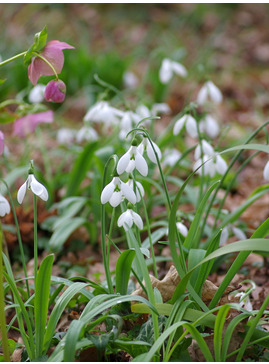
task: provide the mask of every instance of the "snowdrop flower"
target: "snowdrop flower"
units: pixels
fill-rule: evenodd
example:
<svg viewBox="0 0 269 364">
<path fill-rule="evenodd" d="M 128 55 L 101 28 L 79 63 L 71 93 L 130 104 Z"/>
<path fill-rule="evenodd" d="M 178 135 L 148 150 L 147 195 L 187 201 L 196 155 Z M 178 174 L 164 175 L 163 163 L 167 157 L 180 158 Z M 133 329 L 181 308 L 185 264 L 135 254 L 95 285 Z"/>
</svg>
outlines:
<svg viewBox="0 0 269 364">
<path fill-rule="evenodd" d="M 179 232 L 185 237 L 186 237 L 188 233 L 188 229 L 183 223 L 179 222 L 177 222 L 176 225 Z"/>
<path fill-rule="evenodd" d="M 132 145 L 129 149 L 119 160 L 117 166 L 117 172 L 120 176 L 125 170 L 127 173 L 131 173 L 136 168 L 142 176 L 147 176 L 148 172 L 148 166 L 145 159 L 139 151 L 137 146 L 136 145 Z M 136 141 L 134 141 L 133 144 L 136 144 Z"/>
<path fill-rule="evenodd" d="M 49 41 L 42 50 L 40 55 L 48 61 L 54 68 L 57 74 L 61 73 L 64 63 L 64 58 L 63 49 L 74 49 L 74 47 L 64 42 L 61 42 L 57 40 Z M 31 63 L 28 68 L 28 77 L 34 86 L 37 84 L 38 80 L 42 75 L 49 76 L 54 75 L 54 72 L 50 66 L 43 60 L 40 57 L 36 56 L 31 59 Z"/>
<path fill-rule="evenodd" d="M 0 217 L 4 217 L 5 215 L 10 213 L 10 205 L 8 201 L 5 197 L 0 194 Z"/>
<path fill-rule="evenodd" d="M 204 119 L 199 122 L 199 129 L 202 133 L 203 132 L 211 138 L 213 139 L 217 137 L 218 136 L 220 131 L 219 126 L 216 120 L 210 115 L 206 115 Z"/>
<path fill-rule="evenodd" d="M 263 176 L 266 181 L 269 181 L 269 161 L 268 161 L 265 166 L 263 172 Z"/>
<path fill-rule="evenodd" d="M 131 178 L 127 181 L 127 185 L 131 187 L 131 189 L 135 192 L 136 196 L 136 201 L 137 203 L 140 202 L 141 198 L 141 196 L 144 197 L 145 191 L 144 193 L 144 189 L 141 183 L 137 181 L 136 181 L 134 186 L 134 182 L 132 178 Z"/>
<path fill-rule="evenodd" d="M 218 104 L 222 102 L 222 94 L 220 90 L 215 86 L 213 82 L 209 81 L 205 83 L 200 90 L 197 97 L 197 102 L 199 105 L 203 105 L 204 104 L 208 101 L 210 100 L 211 101 L 214 103 Z"/>
<path fill-rule="evenodd" d="M 148 138 L 144 136 L 141 142 L 138 147 L 138 150 L 142 156 L 145 150 L 147 154 L 149 159 L 154 163 L 157 164 L 157 160 L 154 151 L 155 148 L 155 150 L 158 156 L 159 160 L 161 159 L 162 155 L 160 150 L 156 143 L 155 144 L 152 140 L 153 147 L 154 145 L 154 149 L 153 149 L 153 148 Z"/>
<path fill-rule="evenodd" d="M 187 71 L 185 67 L 181 64 L 177 62 L 171 60 L 167 58 L 166 58 L 164 59 L 163 59 L 161 67 L 159 72 L 159 76 L 160 80 L 163 84 L 167 84 L 171 79 L 174 73 L 182 77 L 186 77 L 187 75 Z"/>
<path fill-rule="evenodd" d="M 76 139 L 78 143 L 80 143 L 85 140 L 88 141 L 94 141 L 98 140 L 99 137 L 98 134 L 95 129 L 92 128 L 88 126 L 84 126 L 77 132 Z"/>
<path fill-rule="evenodd" d="M 30 173 L 26 181 L 19 189 L 17 195 L 17 199 L 19 203 L 20 204 L 21 204 L 25 196 L 26 192 L 27 189 L 31 189 L 33 193 L 42 199 L 42 200 L 47 201 L 48 199 L 48 192 L 46 188 L 39 182 L 36 179 L 34 175 Z"/>
<path fill-rule="evenodd" d="M 141 119 L 141 117 L 135 113 L 131 111 L 127 111 L 123 113 L 123 116 L 121 120 L 121 128 L 119 136 L 121 140 L 122 139 L 126 138 L 126 136 L 136 125 Z"/>
<path fill-rule="evenodd" d="M 0 132 L 0 154 L 1 156 L 4 152 L 5 145 L 4 144 L 4 138 L 5 140 L 4 134 L 1 130 Z"/>
<path fill-rule="evenodd" d="M 164 152 L 162 164 L 164 166 L 174 166 L 177 161 L 178 161 L 181 156 L 181 154 L 177 149 L 173 148 L 174 149 L 166 149 Z"/>
<path fill-rule="evenodd" d="M 240 306 L 244 308 L 245 310 L 249 311 L 253 311 L 253 308 L 248 295 L 246 296 L 244 292 L 240 292 L 236 294 L 235 297 L 240 297 L 240 303 L 239 301 Z"/>
<path fill-rule="evenodd" d="M 136 75 L 132 72 L 130 71 L 126 71 L 123 76 L 123 82 L 125 87 L 131 89 L 133 89 L 137 87 L 138 85 L 138 79 Z"/>
<path fill-rule="evenodd" d="M 127 231 L 132 227 L 133 223 L 141 230 L 143 229 L 143 222 L 140 216 L 135 212 L 131 209 L 127 209 L 124 213 L 121 214 L 119 218 L 117 223 L 119 227 L 123 227 L 125 231 Z"/>
<path fill-rule="evenodd" d="M 153 115 L 162 114 L 169 114 L 171 111 L 171 109 L 167 103 L 157 103 L 152 106 L 152 111 Z"/>
<path fill-rule="evenodd" d="M 84 121 L 89 121 L 98 123 L 101 122 L 108 125 L 117 124 L 119 123 L 120 119 L 124 116 L 124 112 L 115 108 L 111 107 L 108 102 L 104 101 L 99 101 L 89 109 L 84 118 Z"/>
<path fill-rule="evenodd" d="M 239 241 L 242 240 L 246 240 L 247 238 L 246 234 L 240 229 L 231 225 L 229 225 L 224 227 L 221 233 L 220 240 L 220 246 L 224 245 L 227 241 L 230 235 L 235 236 Z"/>
<path fill-rule="evenodd" d="M 216 154 L 212 157 L 207 155 L 204 155 L 202 159 L 198 159 L 194 164 L 193 169 L 194 172 L 199 166 L 200 168 L 195 172 L 202 176 L 202 169 L 204 170 L 204 174 L 209 176 L 212 177 L 217 173 L 221 174 L 222 175 L 226 172 L 227 168 L 228 168 L 226 163 L 223 158 L 220 155 Z M 202 167 L 200 166 L 205 162 L 206 162 Z"/>
<path fill-rule="evenodd" d="M 185 125 L 187 133 L 193 138 L 197 138 L 198 136 L 198 132 L 196 120 L 190 115 L 188 114 L 186 114 L 178 120 L 176 122 L 174 126 L 173 133 L 175 135 L 179 134 L 180 132 L 183 128 Z"/>
<path fill-rule="evenodd" d="M 49 111 L 41 112 L 39 113 L 29 114 L 18 119 L 14 122 L 13 131 L 13 135 L 16 135 L 23 138 L 24 137 L 28 134 L 33 133 L 35 130 L 38 124 L 43 123 L 52 123 L 54 117 L 53 113 L 50 109 Z"/>
<path fill-rule="evenodd" d="M 44 99 L 44 94 L 46 86 L 44 85 L 39 84 L 32 88 L 32 89 L 29 94 L 29 101 L 32 103 L 41 103 Z"/>
<path fill-rule="evenodd" d="M 206 141 L 205 140 L 201 140 L 201 143 L 198 144 L 194 152 L 194 159 L 197 160 L 201 157 L 201 149 L 202 149 L 203 155 L 213 156 L 214 154 L 214 150 L 212 146 Z M 202 145 L 202 148 L 201 147 Z"/>
<path fill-rule="evenodd" d="M 136 202 L 136 196 L 132 188 L 127 184 L 121 181 L 119 177 L 114 177 L 110 183 L 104 188 L 101 194 L 101 203 L 104 204 L 108 202 L 109 202 L 111 206 L 115 207 L 119 205 L 123 199 L 124 198 L 125 198 L 134 205 Z"/>
<path fill-rule="evenodd" d="M 69 145 L 73 144 L 76 133 L 76 130 L 67 128 L 62 128 L 58 130 L 57 135 L 57 139 L 58 143 L 62 145 L 66 145 L 71 146 Z"/>
</svg>

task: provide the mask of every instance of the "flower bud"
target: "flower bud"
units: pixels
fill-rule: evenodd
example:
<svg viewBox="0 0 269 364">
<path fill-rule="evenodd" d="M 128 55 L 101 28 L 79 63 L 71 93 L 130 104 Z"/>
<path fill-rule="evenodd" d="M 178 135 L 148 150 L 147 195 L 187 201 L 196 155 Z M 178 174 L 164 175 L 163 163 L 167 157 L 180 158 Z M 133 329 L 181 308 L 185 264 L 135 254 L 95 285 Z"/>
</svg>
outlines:
<svg viewBox="0 0 269 364">
<path fill-rule="evenodd" d="M 64 101 L 66 92 L 66 86 L 64 82 L 60 80 L 58 81 L 52 80 L 47 84 L 44 95 L 45 99 L 50 102 L 60 103 Z"/>
</svg>

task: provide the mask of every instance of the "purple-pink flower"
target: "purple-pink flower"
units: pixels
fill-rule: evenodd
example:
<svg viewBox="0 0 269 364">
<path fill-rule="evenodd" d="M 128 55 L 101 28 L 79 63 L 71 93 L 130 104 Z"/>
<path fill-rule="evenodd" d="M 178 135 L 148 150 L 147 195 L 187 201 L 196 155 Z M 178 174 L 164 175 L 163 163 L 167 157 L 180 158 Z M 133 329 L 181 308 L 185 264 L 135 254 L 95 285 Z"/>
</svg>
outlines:
<svg viewBox="0 0 269 364">
<path fill-rule="evenodd" d="M 4 151 L 4 135 L 2 131 L 0 131 L 0 155 L 2 155 Z"/>
<path fill-rule="evenodd" d="M 47 43 L 40 54 L 44 58 L 53 66 L 57 74 L 61 73 L 64 63 L 64 55 L 62 51 L 64 49 L 74 49 L 74 47 L 64 42 L 61 42 L 57 40 L 54 40 Z M 48 76 L 55 75 L 52 69 L 47 63 L 37 56 L 32 58 L 31 63 L 28 68 L 28 77 L 31 82 L 35 85 L 37 84 L 38 80 L 42 75 Z"/>
<path fill-rule="evenodd" d="M 13 135 L 16 135 L 20 137 L 25 137 L 26 135 L 34 132 L 36 128 L 39 123 L 49 123 L 53 122 L 53 113 L 50 109 L 49 111 L 27 115 L 20 118 L 15 121 L 13 131 Z"/>
<path fill-rule="evenodd" d="M 51 80 L 47 85 L 45 89 L 44 96 L 47 101 L 52 102 L 60 103 L 64 101 L 66 92 L 66 86 L 64 82 L 60 80 Z"/>
</svg>

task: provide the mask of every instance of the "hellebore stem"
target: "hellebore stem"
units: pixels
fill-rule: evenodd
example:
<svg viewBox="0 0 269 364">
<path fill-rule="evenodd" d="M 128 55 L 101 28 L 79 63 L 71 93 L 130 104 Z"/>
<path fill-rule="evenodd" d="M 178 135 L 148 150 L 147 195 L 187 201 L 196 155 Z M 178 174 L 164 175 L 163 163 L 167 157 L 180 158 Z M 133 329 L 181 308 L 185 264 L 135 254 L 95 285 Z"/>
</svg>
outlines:
<svg viewBox="0 0 269 364">
<path fill-rule="evenodd" d="M 18 54 L 0 63 L 0 67 L 19 58 L 24 56 L 27 52 L 25 50 L 25 52 Z"/>
</svg>

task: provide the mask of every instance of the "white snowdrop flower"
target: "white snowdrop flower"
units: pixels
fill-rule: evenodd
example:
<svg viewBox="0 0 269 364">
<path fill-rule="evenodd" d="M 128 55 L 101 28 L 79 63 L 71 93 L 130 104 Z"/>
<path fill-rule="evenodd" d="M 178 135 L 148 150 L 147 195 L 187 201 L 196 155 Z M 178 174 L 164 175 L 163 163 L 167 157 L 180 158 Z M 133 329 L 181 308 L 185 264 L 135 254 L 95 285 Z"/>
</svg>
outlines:
<svg viewBox="0 0 269 364">
<path fill-rule="evenodd" d="M 31 189 L 32 192 L 43 200 L 46 201 L 48 200 L 48 192 L 44 185 L 43 185 L 39 182 L 38 182 L 33 174 L 29 174 L 27 179 L 25 183 L 19 188 L 17 195 L 17 199 L 19 203 L 20 204 L 21 204 L 25 196 L 26 192 L 27 189 Z"/>
<path fill-rule="evenodd" d="M 73 144 L 76 134 L 77 133 L 76 130 L 67 128 L 62 128 L 58 130 L 57 135 L 57 139 L 58 143 L 62 145 L 66 145 L 68 146 L 72 144 Z"/>
<path fill-rule="evenodd" d="M 222 175 L 226 172 L 227 168 L 228 168 L 226 163 L 223 158 L 220 155 L 216 154 L 212 157 L 207 155 L 204 155 L 202 159 L 201 158 L 197 160 L 194 164 L 193 168 L 193 172 L 195 170 L 205 162 L 207 162 L 202 166 L 204 167 L 199 168 L 196 173 L 197 173 L 202 176 L 202 169 L 204 169 L 204 174 L 209 176 L 212 177 L 217 173 L 221 174 Z"/>
<path fill-rule="evenodd" d="M 119 135 L 120 139 L 125 139 L 127 134 L 132 130 L 141 119 L 141 117 L 137 114 L 131 111 L 125 111 L 121 120 L 120 129 L 121 127 L 120 133 Z"/>
<path fill-rule="evenodd" d="M 121 181 L 119 177 L 114 177 L 110 183 L 104 188 L 101 194 L 101 203 L 104 204 L 108 202 L 109 202 L 111 206 L 115 207 L 119 205 L 125 197 L 130 203 L 135 204 L 136 202 L 136 196 L 133 190 L 128 184 Z"/>
<path fill-rule="evenodd" d="M 173 129 L 173 134 L 176 135 L 180 133 L 180 132 L 183 128 L 185 125 L 187 133 L 193 138 L 197 138 L 198 136 L 198 132 L 196 120 L 190 115 L 188 114 L 186 114 L 183 116 L 178 120 L 176 122 Z"/>
<path fill-rule="evenodd" d="M 157 144 L 152 141 L 153 147 L 152 146 L 148 138 L 144 137 L 143 138 L 141 142 L 138 147 L 138 151 L 143 155 L 144 152 L 146 151 L 147 154 L 149 159 L 154 163 L 157 164 L 157 160 L 154 150 L 155 149 L 159 159 L 160 160 L 162 156 L 162 154 L 159 147 L 158 148 Z M 154 147 L 154 149 L 152 148 Z"/>
<path fill-rule="evenodd" d="M 218 104 L 222 102 L 222 94 L 221 92 L 215 85 L 212 81 L 209 81 L 205 83 L 200 90 L 197 97 L 197 102 L 199 105 L 203 105 L 204 104 L 208 101 L 212 101 L 214 103 Z"/>
<path fill-rule="evenodd" d="M 229 230 L 227 226 L 225 226 L 222 231 L 220 236 L 220 240 L 219 245 L 222 246 L 226 243 L 229 237 Z"/>
<path fill-rule="evenodd" d="M 167 103 L 155 103 L 157 104 L 153 104 L 152 109 L 152 113 L 153 115 L 162 114 L 169 114 L 171 113 L 171 109 Z"/>
<path fill-rule="evenodd" d="M 247 238 L 246 234 L 240 229 L 236 227 L 232 226 L 231 228 L 234 235 L 235 237 L 236 235 L 237 239 L 242 240 L 246 240 Z"/>
<path fill-rule="evenodd" d="M 185 237 L 186 237 L 188 233 L 188 229 L 183 223 L 179 222 L 177 222 L 176 225 L 179 232 Z"/>
<path fill-rule="evenodd" d="M 141 196 L 144 197 L 145 191 L 144 193 L 144 189 L 141 183 L 137 181 L 136 181 L 135 185 L 137 186 L 134 186 L 134 182 L 132 178 L 131 178 L 125 183 L 130 186 L 133 191 L 135 192 L 136 196 L 136 201 L 137 203 L 140 202 L 141 198 Z"/>
<path fill-rule="evenodd" d="M 266 181 L 269 181 L 269 161 L 268 161 L 265 166 L 263 172 L 263 176 Z"/>
<path fill-rule="evenodd" d="M 240 306 L 244 308 L 245 310 L 249 311 L 253 311 L 253 308 L 248 295 L 246 297 L 244 292 L 239 292 L 234 296 L 236 297 L 240 297 L 240 303 L 239 301 Z M 245 297 L 242 300 L 242 298 L 244 295 Z"/>
<path fill-rule="evenodd" d="M 98 132 L 97 134 L 96 130 L 91 127 L 87 126 L 83 126 L 77 133 L 76 136 L 76 140 L 79 144 L 80 143 L 85 140 L 88 141 L 95 141 L 99 139 Z"/>
<path fill-rule="evenodd" d="M 165 166 L 174 166 L 177 161 L 178 161 L 181 156 L 181 154 L 177 149 L 173 148 L 174 149 L 167 149 L 164 151 L 162 165 Z"/>
<path fill-rule="evenodd" d="M 31 103 L 41 103 L 44 99 L 44 94 L 46 86 L 41 84 L 38 84 L 34 87 L 33 87 L 29 94 L 29 96 L 28 98 Z"/>
<path fill-rule="evenodd" d="M 104 101 L 99 101 L 89 109 L 84 118 L 84 121 L 89 121 L 98 123 L 101 122 L 108 125 L 117 124 L 118 124 L 120 120 L 123 116 L 124 112 L 115 108 L 110 106 L 108 102 Z"/>
<path fill-rule="evenodd" d="M 167 58 L 163 59 L 159 73 L 159 77 L 161 82 L 165 84 L 169 82 L 171 79 L 174 73 L 182 77 L 186 77 L 187 75 L 187 71 L 185 67 L 181 64 L 177 62 L 171 60 Z"/>
<path fill-rule="evenodd" d="M 125 88 L 133 89 L 137 87 L 138 85 L 138 79 L 136 75 L 132 72 L 130 71 L 126 71 L 123 75 L 123 81 Z"/>
<path fill-rule="evenodd" d="M 203 155 L 213 156 L 214 155 L 214 151 L 213 147 L 207 142 L 208 141 L 202 140 L 200 145 L 200 142 L 195 149 L 194 154 L 194 159 L 197 160 L 201 157 L 201 146 L 202 144 L 202 149 Z"/>
<path fill-rule="evenodd" d="M 211 138 L 213 139 L 215 138 L 219 135 L 220 129 L 218 124 L 216 120 L 210 115 L 206 115 L 204 119 L 199 122 L 199 129 L 202 133 L 203 132 Z"/>
<path fill-rule="evenodd" d="M 122 227 L 127 231 L 132 227 L 133 223 L 141 230 L 143 229 L 143 222 L 141 217 L 135 212 L 131 209 L 127 209 L 124 213 L 121 214 L 119 218 L 117 223 L 119 227 Z"/>
<path fill-rule="evenodd" d="M 119 160 L 117 166 L 117 172 L 119 175 L 126 171 L 127 173 L 131 173 L 136 168 L 142 176 L 147 176 L 148 172 L 148 166 L 146 161 L 142 155 L 139 151 L 137 146 L 133 145 L 129 148 L 129 149 Z"/>
<path fill-rule="evenodd" d="M 5 215 L 10 213 L 10 205 L 8 201 L 5 197 L 0 194 L 0 217 L 4 217 Z"/>
<path fill-rule="evenodd" d="M 227 241 L 230 235 L 233 236 L 234 236 L 239 240 L 246 240 L 247 238 L 246 234 L 240 229 L 234 226 L 229 224 L 223 228 L 220 238 L 220 246 L 224 245 Z"/>
</svg>

